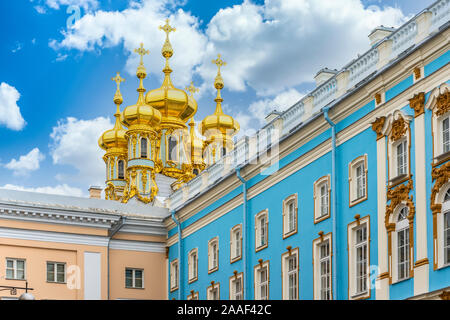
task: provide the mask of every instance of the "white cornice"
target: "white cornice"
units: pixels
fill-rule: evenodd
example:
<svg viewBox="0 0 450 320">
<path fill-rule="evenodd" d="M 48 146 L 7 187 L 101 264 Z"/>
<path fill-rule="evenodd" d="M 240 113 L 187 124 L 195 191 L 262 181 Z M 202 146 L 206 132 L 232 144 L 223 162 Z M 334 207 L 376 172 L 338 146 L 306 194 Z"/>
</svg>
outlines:
<svg viewBox="0 0 450 320">
<path fill-rule="evenodd" d="M 165 243 L 151 242 L 132 241 L 122 240 L 111 240 L 110 247 L 110 249 L 117 250 L 139 251 L 144 252 L 148 252 L 165 253 Z"/>
</svg>

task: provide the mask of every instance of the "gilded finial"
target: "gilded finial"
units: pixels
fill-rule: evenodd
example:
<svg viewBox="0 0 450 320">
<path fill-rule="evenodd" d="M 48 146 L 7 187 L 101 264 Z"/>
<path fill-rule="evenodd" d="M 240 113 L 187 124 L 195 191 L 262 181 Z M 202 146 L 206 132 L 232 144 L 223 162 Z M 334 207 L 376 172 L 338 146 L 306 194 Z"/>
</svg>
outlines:
<svg viewBox="0 0 450 320">
<path fill-rule="evenodd" d="M 143 44 L 141 41 L 140 46 L 140 47 L 134 50 L 134 52 L 140 55 L 140 65 L 143 65 L 143 58 L 144 56 L 149 54 L 149 50 L 145 50 L 143 46 Z"/>
<path fill-rule="evenodd" d="M 195 87 L 192 81 L 191 82 L 189 86 L 184 89 L 189 92 L 192 97 L 196 92 L 199 92 L 199 89 Z"/>
<path fill-rule="evenodd" d="M 218 71 L 214 84 L 216 89 L 218 90 L 223 89 L 224 85 L 223 79 L 221 75 L 221 67 L 226 65 L 226 62 L 221 59 L 221 54 L 218 54 L 218 58 L 214 60 L 212 60 L 212 63 L 217 65 L 216 66 L 218 67 Z"/>
<path fill-rule="evenodd" d="M 169 24 L 169 19 L 166 19 L 166 24 L 163 26 L 159 26 L 159 30 L 161 30 L 165 32 L 166 34 L 166 39 L 161 52 L 162 52 L 163 57 L 164 57 L 167 59 L 173 56 L 173 51 L 169 38 L 169 34 L 176 31 L 176 28 L 171 27 Z"/>
<path fill-rule="evenodd" d="M 116 105 L 120 105 L 123 103 L 123 99 L 120 90 L 120 84 L 125 81 L 125 79 L 121 77 L 119 72 L 117 72 L 116 76 L 112 78 L 112 81 L 115 81 L 117 86 L 116 92 L 114 98 L 114 102 Z"/>
</svg>

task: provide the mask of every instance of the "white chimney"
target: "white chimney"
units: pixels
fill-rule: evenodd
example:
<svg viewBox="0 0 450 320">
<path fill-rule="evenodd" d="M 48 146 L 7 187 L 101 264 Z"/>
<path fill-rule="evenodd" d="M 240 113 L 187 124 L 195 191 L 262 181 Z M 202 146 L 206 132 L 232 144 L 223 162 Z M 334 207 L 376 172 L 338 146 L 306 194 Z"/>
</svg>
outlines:
<svg viewBox="0 0 450 320">
<path fill-rule="evenodd" d="M 391 34 L 396 30 L 395 28 L 385 27 L 381 25 L 373 30 L 368 36 L 370 40 L 370 45 L 373 46 L 380 41 Z"/>
<path fill-rule="evenodd" d="M 318 72 L 314 78 L 316 82 L 316 86 L 318 87 L 319 86 L 326 81 L 331 78 L 336 74 L 339 72 L 336 70 L 332 70 L 327 68 L 323 68 Z"/>
</svg>

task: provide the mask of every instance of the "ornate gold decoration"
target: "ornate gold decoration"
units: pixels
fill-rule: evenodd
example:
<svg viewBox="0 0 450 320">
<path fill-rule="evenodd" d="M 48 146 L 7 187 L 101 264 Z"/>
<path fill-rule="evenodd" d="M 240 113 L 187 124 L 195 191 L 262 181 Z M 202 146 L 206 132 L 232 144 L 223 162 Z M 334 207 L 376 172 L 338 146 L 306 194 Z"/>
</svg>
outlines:
<svg viewBox="0 0 450 320">
<path fill-rule="evenodd" d="M 402 118 L 404 117 L 399 117 L 399 118 L 393 121 L 392 126 L 391 137 L 391 141 L 396 141 L 401 138 L 406 134 L 407 130 L 407 126 L 406 121 Z"/>
<path fill-rule="evenodd" d="M 375 96 L 375 101 L 377 105 L 381 103 L 381 95 L 380 93 L 376 93 Z"/>
<path fill-rule="evenodd" d="M 436 102 L 436 110 L 435 112 L 436 116 L 440 116 L 450 111 L 450 92 L 447 88 L 447 90 L 438 96 Z"/>
<path fill-rule="evenodd" d="M 394 227 L 395 229 L 395 223 L 389 223 L 390 217 L 393 213 L 396 207 L 403 202 L 407 205 L 409 209 L 409 213 L 408 218 L 412 222 L 415 214 L 415 209 L 412 195 L 409 196 L 410 191 L 413 189 L 413 183 L 412 179 L 409 179 L 407 184 L 401 184 L 394 188 L 387 190 L 387 200 L 390 201 L 390 205 L 386 205 L 385 221 L 385 225 L 388 230 Z"/>
<path fill-rule="evenodd" d="M 450 291 L 443 291 L 439 296 L 442 300 L 446 300 L 449 301 L 450 299 Z"/>
<path fill-rule="evenodd" d="M 416 117 L 424 113 L 425 100 L 425 96 L 424 92 L 421 92 L 417 94 L 411 99 L 409 99 L 410 105 L 411 108 L 414 109 L 415 113 L 415 117 Z"/>
<path fill-rule="evenodd" d="M 440 212 L 441 208 L 441 204 L 436 204 L 436 198 L 442 186 L 447 183 L 450 179 L 450 162 L 447 162 L 441 166 L 432 169 L 432 181 L 435 182 L 431 192 L 430 203 L 431 211 L 432 209 L 433 214 Z"/>
<path fill-rule="evenodd" d="M 377 140 L 382 138 L 384 135 L 382 132 L 382 130 L 386 120 L 386 117 L 384 116 L 377 118 L 376 119 L 372 124 L 372 129 L 376 132 L 377 136 Z"/>
<path fill-rule="evenodd" d="M 421 69 L 420 67 L 416 67 L 415 69 L 414 67 L 413 73 L 414 71 L 415 80 L 418 80 L 421 76 Z"/>
</svg>

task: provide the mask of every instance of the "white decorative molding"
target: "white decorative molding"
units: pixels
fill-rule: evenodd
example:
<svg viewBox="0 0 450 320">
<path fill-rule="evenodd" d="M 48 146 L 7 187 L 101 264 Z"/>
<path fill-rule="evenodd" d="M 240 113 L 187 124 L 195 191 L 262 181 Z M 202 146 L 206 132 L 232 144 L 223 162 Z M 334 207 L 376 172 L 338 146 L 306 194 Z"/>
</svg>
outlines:
<svg viewBox="0 0 450 320">
<path fill-rule="evenodd" d="M 148 252 L 165 253 L 165 243 L 151 242 L 134 241 L 124 240 L 116 240 L 112 239 L 110 245 L 110 249 L 117 250 L 140 251 L 144 252 Z"/>
</svg>

